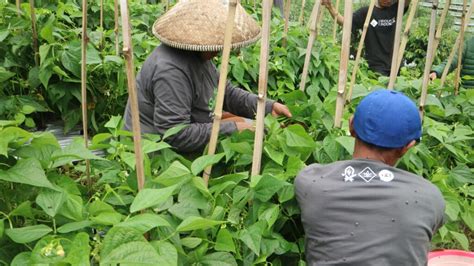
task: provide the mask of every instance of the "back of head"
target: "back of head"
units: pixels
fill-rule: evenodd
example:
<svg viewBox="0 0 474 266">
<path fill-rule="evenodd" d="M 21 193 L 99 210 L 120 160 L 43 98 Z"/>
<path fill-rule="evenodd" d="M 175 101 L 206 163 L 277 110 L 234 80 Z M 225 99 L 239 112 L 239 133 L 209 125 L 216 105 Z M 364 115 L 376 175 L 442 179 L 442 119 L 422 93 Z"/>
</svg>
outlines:
<svg viewBox="0 0 474 266">
<path fill-rule="evenodd" d="M 175 48 L 186 50 L 206 52 L 223 50 L 223 45 L 229 5 L 229 0 L 180 0 L 177 4 L 166 13 L 156 20 L 153 26 L 153 34 L 164 43 Z M 260 37 L 260 28 L 256 21 L 248 14 L 240 4 L 237 5 L 232 37 L 232 48 L 240 48 L 251 44 L 257 41 Z"/>
<path fill-rule="evenodd" d="M 412 100 L 400 92 L 382 89 L 372 92 L 363 99 L 357 107 L 353 119 L 353 127 L 358 138 L 364 142 L 381 148 L 394 149 L 405 147 L 409 143 L 414 140 L 418 141 L 421 137 L 422 130 L 421 125 L 421 121 L 417 107 Z"/>
</svg>

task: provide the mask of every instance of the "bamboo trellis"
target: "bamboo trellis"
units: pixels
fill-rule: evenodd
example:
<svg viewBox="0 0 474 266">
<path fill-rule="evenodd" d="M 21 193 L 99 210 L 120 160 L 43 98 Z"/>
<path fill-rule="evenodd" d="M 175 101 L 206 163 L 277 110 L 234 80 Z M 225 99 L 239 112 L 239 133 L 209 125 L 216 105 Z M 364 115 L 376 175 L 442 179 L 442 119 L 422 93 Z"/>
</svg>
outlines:
<svg viewBox="0 0 474 266">
<path fill-rule="evenodd" d="M 87 101 L 87 62 L 86 60 L 88 40 L 87 29 L 87 0 L 83 0 L 82 5 L 82 21 L 81 56 L 81 102 L 83 129 L 84 145 L 87 149 L 88 145 L 88 124 Z M 89 189 L 91 188 L 90 171 L 90 161 L 86 159 L 86 170 L 87 182 Z"/>
<path fill-rule="evenodd" d="M 118 4 L 118 0 L 114 0 L 114 26 L 115 44 L 115 48 L 117 57 L 120 53 L 119 48 L 119 35 L 118 31 L 119 25 Z"/>
<path fill-rule="evenodd" d="M 139 192 L 143 189 L 145 181 L 144 173 L 143 158 L 141 142 L 141 135 L 139 113 L 135 81 L 135 71 L 133 59 L 133 47 L 131 38 L 128 5 L 128 0 L 120 0 L 120 7 L 122 22 L 123 44 L 123 53 L 126 61 L 127 79 L 128 90 L 131 110 L 132 126 L 133 131 L 134 147 L 136 162 L 136 172 L 138 188 Z"/>
<path fill-rule="evenodd" d="M 338 24 L 337 21 L 337 14 L 334 19 L 333 26 L 333 41 L 336 42 Z M 336 0 L 336 3 L 335 8 L 338 13 L 339 8 L 340 0 Z"/>
<path fill-rule="evenodd" d="M 303 70 L 301 79 L 300 84 L 300 90 L 303 91 L 305 90 L 306 80 L 308 73 L 311 56 L 312 52 L 312 48 L 314 44 L 314 42 L 317 36 L 317 24 L 319 20 L 317 16 L 320 14 L 321 4 L 321 0 L 316 0 L 314 4 L 312 12 L 312 16 L 310 19 L 310 34 L 308 40 Z"/>
<path fill-rule="evenodd" d="M 433 59 L 433 48 L 435 35 L 436 25 L 436 21 L 438 4 L 438 0 L 433 0 L 432 4 L 431 19 L 429 31 L 429 38 L 427 51 L 427 55 L 425 63 L 424 73 L 423 77 L 422 90 L 421 94 L 419 107 L 420 117 L 423 117 L 425 103 L 427 95 L 427 91 L 429 80 L 429 76 Z"/>
<path fill-rule="evenodd" d="M 460 31 L 460 40 L 463 40 L 459 42 L 458 57 L 454 86 L 455 84 L 455 90 L 454 92 L 456 96 L 458 93 L 460 82 L 460 76 L 462 65 L 463 50 L 464 42 L 464 31 Z M 462 19 L 461 28 L 464 28 L 466 24 L 466 14 L 467 0 L 463 0 L 463 8 Z"/>
<path fill-rule="evenodd" d="M 31 17 L 32 25 L 32 29 L 33 47 L 34 55 L 35 65 L 38 66 L 40 62 L 39 61 L 39 56 L 38 39 L 38 35 L 36 25 L 36 18 L 35 9 L 34 0 L 29 0 Z"/>
<path fill-rule="evenodd" d="M 368 26 L 376 3 L 374 2 L 377 0 L 371 0 L 364 24 L 362 33 L 358 46 L 357 52 L 353 69 L 351 79 L 346 98 L 346 101 L 349 102 L 351 101 L 353 89 L 355 83 L 356 77 L 359 67 L 361 56 L 362 49 L 365 41 L 366 34 L 368 30 Z"/>
<path fill-rule="evenodd" d="M 21 14 L 21 9 L 20 4 L 21 6 L 21 1 L 20 0 L 16 0 L 17 14 L 19 17 Z"/>
<path fill-rule="evenodd" d="M 396 69 L 398 70 L 400 69 L 404 54 L 408 40 L 410 29 L 412 25 L 413 20 L 416 13 L 418 4 L 418 0 L 413 0 L 411 3 L 410 12 L 407 19 L 404 31 L 403 30 L 402 38 L 399 49 L 397 61 L 397 65 Z"/>
<path fill-rule="evenodd" d="M 438 25 L 435 36 L 435 40 L 433 46 L 433 50 L 436 51 L 439 45 L 443 28 L 449 9 L 451 2 L 451 0 L 446 0 L 442 13 L 439 24 Z"/>
<path fill-rule="evenodd" d="M 300 13 L 299 20 L 298 20 L 300 24 L 303 24 L 304 22 L 304 12 L 306 1 L 304 0 L 302 0 L 301 4 L 301 8 Z"/>
<path fill-rule="evenodd" d="M 284 30 L 282 44 L 283 47 L 286 47 L 287 43 L 287 38 L 289 26 L 289 20 L 291 8 L 291 0 L 285 0 L 284 3 L 284 17 L 285 21 L 284 26 Z"/>
<path fill-rule="evenodd" d="M 440 83 L 440 87 L 444 87 L 443 86 L 445 82 L 449 71 L 449 67 L 459 47 L 459 42 L 464 40 L 459 39 L 461 38 L 461 32 L 465 32 L 469 23 L 466 23 L 463 28 L 461 26 L 460 31 L 451 51 L 446 63 L 446 66 L 442 74 Z M 469 10 L 466 16 L 470 21 L 470 19 L 474 10 L 474 0 L 471 3 Z"/>
<path fill-rule="evenodd" d="M 267 91 L 268 69 L 269 46 L 270 38 L 271 12 L 273 0 L 263 0 L 262 33 L 262 38 L 260 56 L 259 82 L 258 85 L 258 98 L 256 120 L 256 125 L 253 156 L 251 176 L 259 175 L 261 168 L 261 161 L 264 133 L 264 129 L 265 107 Z"/>
<path fill-rule="evenodd" d="M 216 98 L 216 104 L 214 112 L 214 118 L 208 150 L 208 154 L 211 155 L 215 154 L 222 115 L 223 104 L 224 100 L 225 93 L 225 89 L 227 78 L 227 72 L 229 59 L 230 55 L 232 36 L 234 24 L 236 9 L 238 4 L 238 0 L 230 0 L 225 31 L 223 52 L 222 55 L 222 61 L 220 70 L 220 74 L 218 86 L 218 90 Z M 203 175 L 204 182 L 207 186 L 212 169 L 211 165 L 204 170 Z"/>
<path fill-rule="evenodd" d="M 390 90 L 394 88 L 395 82 L 398 75 L 398 68 L 397 70 L 398 62 L 398 56 L 400 44 L 400 38 L 403 21 L 403 17 L 405 5 L 405 0 L 399 0 L 398 3 L 398 7 L 396 23 L 395 38 L 393 46 L 392 62 L 389 82 L 388 87 Z"/>
<path fill-rule="evenodd" d="M 334 124 L 335 127 L 341 127 L 341 123 L 344 107 L 345 100 L 344 97 L 345 89 L 347 78 L 347 71 L 349 58 L 350 48 L 350 43 L 352 24 L 352 0 L 345 0 L 344 11 L 344 18 L 343 29 L 342 44 L 340 60 L 340 69 L 338 82 L 338 86 Z"/>
</svg>

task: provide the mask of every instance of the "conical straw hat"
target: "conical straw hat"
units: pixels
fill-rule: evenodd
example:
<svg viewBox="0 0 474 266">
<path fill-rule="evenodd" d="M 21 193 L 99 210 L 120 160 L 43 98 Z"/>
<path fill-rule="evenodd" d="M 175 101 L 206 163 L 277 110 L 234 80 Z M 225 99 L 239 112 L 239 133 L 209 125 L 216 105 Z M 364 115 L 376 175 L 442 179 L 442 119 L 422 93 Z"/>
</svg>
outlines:
<svg viewBox="0 0 474 266">
<path fill-rule="evenodd" d="M 228 11 L 228 2 L 224 0 L 181 0 L 171 9 L 157 20 L 153 26 L 153 34 L 164 43 L 172 47 L 185 50 L 200 51 L 219 51 L 223 50 L 224 37 Z M 256 21 L 247 14 L 240 4 L 237 4 L 232 40 L 232 48 L 238 48 L 246 46 L 258 40 L 260 36 L 260 28 Z"/>
</svg>

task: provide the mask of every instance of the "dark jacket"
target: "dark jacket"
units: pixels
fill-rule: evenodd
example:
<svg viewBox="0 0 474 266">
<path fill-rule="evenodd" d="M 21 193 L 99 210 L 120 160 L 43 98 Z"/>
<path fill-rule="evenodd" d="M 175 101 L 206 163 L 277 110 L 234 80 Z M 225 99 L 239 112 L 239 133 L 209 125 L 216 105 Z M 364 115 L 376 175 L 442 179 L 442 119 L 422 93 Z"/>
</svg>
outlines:
<svg viewBox="0 0 474 266">
<path fill-rule="evenodd" d="M 474 88 L 474 36 L 465 41 L 464 46 L 462 59 L 461 66 L 461 70 L 462 86 L 466 88 Z M 446 61 L 441 64 L 437 66 L 433 67 L 433 72 L 436 72 L 437 76 L 440 77 L 444 70 L 447 62 Z M 458 61 L 458 55 L 456 54 L 449 68 L 449 72 L 453 71 L 457 67 Z M 473 78 L 467 78 L 467 76 L 471 76 Z"/>
</svg>

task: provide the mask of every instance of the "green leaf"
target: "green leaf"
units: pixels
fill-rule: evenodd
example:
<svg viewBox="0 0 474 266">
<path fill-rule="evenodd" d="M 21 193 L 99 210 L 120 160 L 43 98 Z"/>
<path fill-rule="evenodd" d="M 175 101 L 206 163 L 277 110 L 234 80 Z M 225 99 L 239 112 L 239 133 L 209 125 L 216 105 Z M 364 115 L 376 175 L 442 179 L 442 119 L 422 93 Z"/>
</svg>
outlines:
<svg viewBox="0 0 474 266">
<path fill-rule="evenodd" d="M 158 253 L 159 257 L 159 262 L 160 266 L 174 266 L 178 265 L 178 253 L 174 245 L 166 241 L 155 241 L 151 243 L 152 245 Z"/>
<path fill-rule="evenodd" d="M 31 242 L 41 238 L 42 237 L 51 232 L 53 232 L 51 228 L 45 225 L 41 224 L 42 225 L 37 225 L 18 228 L 8 229 L 5 230 L 5 234 L 11 239 L 15 242 L 18 243 L 22 244 Z"/>
<path fill-rule="evenodd" d="M 47 214 L 52 217 L 56 216 L 57 213 L 62 206 L 66 198 L 66 195 L 62 192 L 55 191 L 46 189 L 45 189 L 40 192 L 36 198 L 36 202 L 43 210 Z"/>
<path fill-rule="evenodd" d="M 170 225 L 165 219 L 160 216 L 156 214 L 146 213 L 142 214 L 140 214 L 136 216 L 132 217 L 127 220 L 120 223 L 115 226 L 120 227 L 127 227 L 132 228 L 138 231 L 142 234 L 156 227 L 165 226 L 170 226 Z"/>
<path fill-rule="evenodd" d="M 102 249 L 100 254 L 101 256 L 101 264 L 115 264 L 156 265 L 156 263 L 160 261 L 160 257 L 156 251 L 138 231 L 125 227 L 112 227 L 104 238 Z"/>
<path fill-rule="evenodd" d="M 260 247 L 263 233 L 264 229 L 266 226 L 266 222 L 262 221 L 260 221 L 241 231 L 240 239 L 258 256 L 259 256 L 260 252 Z"/>
<path fill-rule="evenodd" d="M 270 229 L 276 221 L 278 217 L 280 210 L 279 205 L 273 204 L 269 207 L 267 207 L 265 211 L 260 215 L 259 216 L 259 220 L 266 221 L 268 225 L 268 229 Z"/>
<path fill-rule="evenodd" d="M 458 219 L 458 215 L 460 211 L 460 207 L 458 202 L 456 198 L 446 198 L 445 200 L 446 204 L 446 208 L 445 211 L 446 215 L 450 218 L 451 221 L 455 221 Z"/>
<path fill-rule="evenodd" d="M 189 169 L 180 162 L 179 161 L 175 161 L 171 163 L 171 164 L 167 169 L 156 178 L 153 181 L 163 185 L 168 186 L 174 185 L 181 182 L 185 182 L 187 180 L 191 177 L 191 173 Z"/>
<path fill-rule="evenodd" d="M 461 215 L 461 217 L 464 222 L 469 228 L 472 231 L 474 231 L 474 208 L 468 204 L 466 203 L 464 208 L 464 212 Z"/>
<path fill-rule="evenodd" d="M 264 147 L 264 151 L 267 156 L 275 162 L 280 165 L 283 166 L 283 162 L 285 157 L 285 155 L 283 152 L 279 151 L 277 151 L 270 146 L 269 145 L 265 145 Z"/>
<path fill-rule="evenodd" d="M 180 240 L 182 245 L 192 249 L 197 247 L 198 245 L 202 243 L 203 240 L 201 238 L 193 237 L 187 237 Z"/>
<path fill-rule="evenodd" d="M 340 136 L 335 139 L 335 140 L 344 147 L 347 152 L 352 155 L 354 150 L 354 146 L 355 140 L 353 137 L 347 136 Z"/>
<path fill-rule="evenodd" d="M 256 198 L 264 202 L 268 201 L 271 197 L 283 187 L 286 183 L 270 175 L 263 175 L 263 177 L 262 177 L 254 188 L 255 194 L 255 198 Z"/>
<path fill-rule="evenodd" d="M 31 139 L 32 134 L 20 128 L 14 127 L 8 127 L 4 129 L 0 129 L 0 155 L 8 156 L 8 149 L 9 145 L 14 144 L 22 145 Z"/>
<path fill-rule="evenodd" d="M 73 241 L 72 241 L 70 250 L 67 252 L 67 256 L 64 262 L 66 262 L 72 265 L 83 266 L 90 266 L 90 258 L 89 260 L 91 249 L 89 243 L 89 235 L 84 232 L 80 232 L 75 236 Z"/>
<path fill-rule="evenodd" d="M 106 160 L 92 153 L 91 151 L 84 147 L 83 139 L 77 138 L 69 145 L 63 149 L 55 151 L 50 158 L 54 161 L 53 167 L 57 167 L 65 165 L 73 162 L 79 160 Z"/>
<path fill-rule="evenodd" d="M 50 44 L 54 42 L 53 33 L 53 23 L 55 22 L 55 18 L 53 14 L 44 25 L 40 31 L 40 36 L 44 39 Z"/>
<path fill-rule="evenodd" d="M 77 77 L 80 77 L 81 73 L 81 67 L 80 63 L 81 57 L 81 50 L 80 45 L 74 46 L 76 45 L 70 44 L 62 54 L 61 57 L 61 62 L 64 67 L 65 68 L 72 73 Z"/>
<path fill-rule="evenodd" d="M 134 212 L 148 208 L 165 202 L 169 197 L 173 195 L 178 185 L 173 186 L 160 189 L 144 189 L 138 193 L 130 207 L 130 212 Z"/>
<path fill-rule="evenodd" d="M 77 231 L 90 226 L 93 224 L 92 222 L 88 220 L 83 220 L 85 221 L 74 222 L 68 223 L 63 225 L 57 229 L 58 232 L 63 234 L 68 233 L 75 231 Z"/>
<path fill-rule="evenodd" d="M 3 42 L 8 36 L 10 32 L 10 30 L 8 29 L 2 29 L 4 30 L 0 30 L 0 42 Z"/>
<path fill-rule="evenodd" d="M 31 252 L 22 252 L 15 256 L 11 263 L 11 266 L 20 266 L 29 265 L 33 265 L 32 261 L 31 260 Z"/>
<path fill-rule="evenodd" d="M 96 64 L 101 64 L 102 62 L 102 60 L 99 53 L 95 47 L 90 43 L 89 43 L 87 48 L 86 55 L 86 61 L 87 65 Z M 82 59 L 80 62 L 82 63 Z"/>
<path fill-rule="evenodd" d="M 49 81 L 54 72 L 52 70 L 49 66 L 45 66 L 45 67 L 40 68 L 39 73 L 38 75 L 39 79 L 45 88 L 48 88 Z"/>
<path fill-rule="evenodd" d="M 286 136 L 287 144 L 288 146 L 293 147 L 299 147 L 314 148 L 315 144 L 312 138 L 307 134 L 305 130 L 301 125 L 297 124 L 296 125 L 292 125 L 285 129 L 288 129 L 284 131 Z"/>
<path fill-rule="evenodd" d="M 224 252 L 216 252 L 214 253 L 208 254 L 203 257 L 200 261 L 201 265 L 216 266 L 236 266 L 238 265 L 235 259 L 231 254 Z"/>
<path fill-rule="evenodd" d="M 223 158 L 225 154 L 223 153 L 219 153 L 221 154 L 209 155 L 205 155 L 198 158 L 194 160 L 191 166 L 191 172 L 196 176 L 206 168 L 209 166 L 214 164 L 218 162 Z"/>
<path fill-rule="evenodd" d="M 469 249 L 469 241 L 465 234 L 452 231 L 448 231 L 461 246 L 464 250 L 468 251 Z"/>
<path fill-rule="evenodd" d="M 16 165 L 6 171 L 0 169 L 0 180 L 8 181 L 9 182 L 26 184 L 38 187 L 43 187 L 52 189 L 57 190 L 53 185 L 46 177 L 45 173 L 40 164 L 38 160 L 31 158 L 26 159 L 20 159 L 16 164 Z"/>
<path fill-rule="evenodd" d="M 24 201 L 26 202 L 22 202 L 20 205 L 10 212 L 9 216 L 11 217 L 16 216 L 20 216 L 32 219 L 34 219 L 34 216 L 32 211 L 31 202 L 29 201 Z"/>
<path fill-rule="evenodd" d="M 61 208 L 57 213 L 67 218 L 77 221 L 82 221 L 83 219 L 83 202 L 81 197 L 77 195 L 70 194 L 68 193 L 66 200 L 63 204 Z"/>
<path fill-rule="evenodd" d="M 227 223 L 224 221 L 217 221 L 204 218 L 200 217 L 192 216 L 187 218 L 183 221 L 181 223 L 176 229 L 176 231 L 180 232 L 197 230 L 202 229 L 207 229 L 215 226 L 220 224 Z"/>
<path fill-rule="evenodd" d="M 226 251 L 235 253 L 235 246 L 232 235 L 231 234 L 226 228 L 221 228 L 218 234 L 216 239 L 216 243 L 214 249 L 217 251 Z"/>
<path fill-rule="evenodd" d="M 164 142 L 156 142 L 145 139 L 142 139 L 142 143 L 143 153 L 146 154 L 164 149 L 168 148 L 172 148 L 171 147 L 168 143 Z"/>
<path fill-rule="evenodd" d="M 5 227 L 4 229 L 4 220 L 6 219 L 0 219 L 0 240 L 3 236 Z"/>
<path fill-rule="evenodd" d="M 11 72 L 2 67 L 0 67 L 0 83 L 2 83 L 6 81 L 15 75 L 15 73 L 13 72 Z"/>
<path fill-rule="evenodd" d="M 167 130 L 164 134 L 162 139 L 164 140 L 178 133 L 182 130 L 188 126 L 188 125 L 185 124 L 181 124 L 173 127 Z"/>
</svg>

